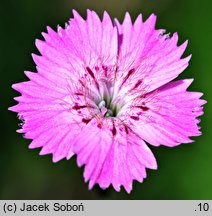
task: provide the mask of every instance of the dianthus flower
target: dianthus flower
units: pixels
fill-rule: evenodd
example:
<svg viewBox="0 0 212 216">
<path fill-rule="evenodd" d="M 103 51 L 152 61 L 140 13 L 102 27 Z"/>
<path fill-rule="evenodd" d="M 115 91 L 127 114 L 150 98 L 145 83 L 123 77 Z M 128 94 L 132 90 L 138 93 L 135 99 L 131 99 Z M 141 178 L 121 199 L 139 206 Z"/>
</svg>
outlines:
<svg viewBox="0 0 212 216">
<path fill-rule="evenodd" d="M 140 14 L 132 25 L 130 14 L 126 13 L 123 23 L 119 23 L 117 19 L 112 23 L 108 13 L 104 12 L 102 21 L 95 12 L 88 10 L 86 21 L 77 12 L 73 11 L 74 16 L 64 28 L 58 27 L 57 33 L 48 26 L 47 33 L 42 33 L 46 41 L 36 40 L 36 45 L 42 56 L 33 54 L 33 59 L 37 66 L 37 72 L 24 72 L 30 81 L 18 83 L 11 86 L 23 95 L 15 98 L 19 103 L 9 109 L 18 113 L 19 117 L 23 122 L 22 128 L 17 131 L 25 134 L 25 138 L 32 139 L 29 148 L 43 147 L 39 155 L 53 154 L 53 163 L 65 158 L 70 159 L 75 153 L 77 157 L 77 162 L 79 166 L 85 165 L 84 175 L 85 181 L 89 181 L 89 190 L 97 183 L 103 189 L 107 188 L 112 184 L 116 191 L 120 191 L 120 186 L 124 187 L 127 192 L 131 192 L 133 179 L 142 182 L 146 175 L 146 168 L 157 169 L 156 159 L 145 142 L 155 146 L 163 145 L 173 147 L 183 143 L 188 143 L 193 141 L 188 137 L 200 135 L 197 117 L 203 114 L 202 105 L 206 102 L 201 99 L 202 93 L 196 92 L 188 92 L 187 89 L 193 80 L 188 79 L 173 81 L 188 65 L 191 55 L 185 58 L 181 57 L 187 45 L 187 41 L 181 45 L 177 46 L 178 38 L 177 32 L 171 38 L 162 30 L 155 30 L 156 15 L 151 15 L 144 23 Z"/>
</svg>

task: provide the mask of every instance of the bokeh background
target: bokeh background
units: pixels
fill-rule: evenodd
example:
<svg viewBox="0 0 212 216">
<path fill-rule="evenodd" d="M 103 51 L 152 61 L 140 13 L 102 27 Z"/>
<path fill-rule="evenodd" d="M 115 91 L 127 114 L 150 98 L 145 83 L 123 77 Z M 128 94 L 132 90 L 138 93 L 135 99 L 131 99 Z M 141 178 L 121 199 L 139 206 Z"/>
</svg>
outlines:
<svg viewBox="0 0 212 216">
<path fill-rule="evenodd" d="M 1 25 L 0 32 L 0 116 L 0 141 L 1 145 L 0 154 L 0 199 L 212 199 L 212 133 L 211 129 L 212 123 L 212 105 L 210 100 L 212 95 L 212 0 L 188 0 L 184 1 L 174 0 L 111 0 L 104 1 L 96 0 L 90 1 L 72 0 L 31 0 L 9 0 L 0 2 L 0 21 Z M 16 133 L 19 121 L 16 114 L 8 111 L 8 107 L 15 104 L 13 98 L 19 94 L 11 89 L 11 84 L 27 80 L 22 71 L 27 70 L 35 71 L 35 66 L 31 57 L 31 53 L 38 53 L 34 44 L 36 38 L 42 38 L 41 32 L 46 31 L 47 24 L 55 29 L 59 23 L 62 27 L 72 15 L 71 11 L 74 7 L 85 18 L 87 8 L 95 9 L 101 17 L 104 10 L 108 11 L 113 18 L 123 19 L 125 11 L 129 11 L 134 21 L 138 14 L 142 13 L 145 20 L 152 12 L 158 16 L 157 28 L 163 28 L 172 34 L 176 31 L 179 33 L 180 43 L 189 38 L 189 44 L 185 56 L 192 52 L 193 56 L 189 66 L 180 78 L 187 77 L 196 79 L 189 90 L 205 92 L 203 98 L 209 100 L 204 109 L 205 113 L 201 118 L 202 136 L 194 138 L 195 143 L 181 145 L 175 148 L 159 147 L 150 147 L 157 158 L 159 169 L 155 171 L 147 170 L 148 178 L 141 184 L 134 181 L 134 188 L 129 196 L 123 189 L 119 194 L 111 188 L 104 191 L 95 186 L 90 192 L 83 179 L 83 168 L 77 168 L 75 157 L 68 161 L 63 160 L 56 164 L 52 163 L 51 155 L 39 156 L 39 149 L 29 150 L 28 145 L 30 141 L 23 138 L 21 134 Z"/>
</svg>

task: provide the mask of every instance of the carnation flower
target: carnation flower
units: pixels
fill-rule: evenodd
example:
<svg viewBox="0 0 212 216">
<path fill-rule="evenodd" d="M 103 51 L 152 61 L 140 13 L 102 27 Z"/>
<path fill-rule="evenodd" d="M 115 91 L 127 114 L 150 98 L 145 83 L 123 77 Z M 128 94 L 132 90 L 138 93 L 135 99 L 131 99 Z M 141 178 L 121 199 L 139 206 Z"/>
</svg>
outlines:
<svg viewBox="0 0 212 216">
<path fill-rule="evenodd" d="M 147 145 L 174 147 L 182 143 L 192 143 L 191 136 L 197 136 L 201 134 L 198 124 L 200 120 L 196 118 L 203 114 L 202 105 L 207 101 L 200 99 L 203 93 L 186 91 L 194 79 L 188 79 L 173 81 L 188 65 L 191 56 L 180 58 L 187 47 L 187 41 L 178 47 L 178 36 L 176 32 L 171 37 L 162 30 L 155 30 L 156 15 L 151 15 L 144 23 L 140 14 L 133 25 L 130 15 L 126 13 L 122 25 L 116 18 L 113 24 L 108 14 L 104 12 L 102 21 L 95 12 L 88 10 L 86 21 L 77 12 L 73 11 L 74 16 L 64 28 L 58 27 L 57 33 L 48 26 L 47 33 L 42 33 L 46 41 L 36 40 L 36 45 L 42 56 L 33 54 L 33 59 L 37 66 L 37 72 L 24 72 L 30 81 L 18 83 L 11 86 L 22 94 L 14 99 L 20 103 L 8 109 L 18 113 L 19 118 L 23 121 L 22 128 L 17 131 L 23 133 L 27 139 L 32 139 L 29 149 L 42 147 L 40 155 L 53 154 L 53 162 L 57 162 L 63 158 L 70 159 L 75 153 L 77 157 L 77 162 L 79 166 L 85 165 L 84 175 L 85 181 L 89 181 L 89 190 L 97 183 L 103 190 L 111 185 L 119 192 L 122 185 L 128 193 L 132 190 L 133 179 L 142 182 L 146 176 L 146 168 L 157 169 L 156 159 Z"/>
</svg>

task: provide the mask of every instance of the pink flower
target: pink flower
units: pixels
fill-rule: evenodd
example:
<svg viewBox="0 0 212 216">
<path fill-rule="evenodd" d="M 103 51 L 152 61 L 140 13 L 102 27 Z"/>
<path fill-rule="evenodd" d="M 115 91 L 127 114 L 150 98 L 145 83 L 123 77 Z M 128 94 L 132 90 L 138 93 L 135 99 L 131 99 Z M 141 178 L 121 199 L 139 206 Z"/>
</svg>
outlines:
<svg viewBox="0 0 212 216">
<path fill-rule="evenodd" d="M 177 47 L 178 37 L 177 32 L 171 37 L 164 34 L 164 30 L 155 30 L 156 15 L 151 15 L 144 23 L 140 14 L 133 25 L 129 13 L 126 14 L 122 25 L 117 19 L 113 24 L 106 11 L 101 22 L 95 11 L 88 11 L 86 20 L 82 19 L 78 12 L 73 11 L 74 17 L 64 29 L 59 27 L 57 33 L 48 27 L 48 33 L 42 33 L 46 41 L 36 40 L 36 45 L 42 56 L 32 54 L 37 67 L 37 72 L 24 72 L 30 81 L 15 84 L 11 87 L 23 94 L 15 99 L 20 103 L 8 109 L 18 113 L 19 117 L 23 122 L 22 128 L 17 131 L 25 134 L 25 138 L 32 139 L 29 148 L 43 147 L 39 155 L 53 154 L 53 163 L 65 158 L 70 159 L 75 153 L 77 157 L 77 162 L 79 166 L 85 165 L 84 175 L 85 181 L 89 181 L 89 190 L 97 183 L 103 190 L 112 184 L 116 191 L 120 191 L 120 186 L 124 187 L 127 192 L 131 192 L 133 179 L 142 182 L 146 176 L 146 168 L 157 169 L 157 164 L 154 156 L 146 143 L 156 146 L 162 145 L 173 147 L 183 143 L 188 143 L 193 141 L 188 137 L 201 135 L 197 124 L 201 121 L 196 118 L 203 114 L 202 105 L 207 101 L 199 99 L 203 93 L 195 92 L 188 92 L 187 89 L 194 79 L 188 79 L 173 81 L 188 65 L 191 56 L 181 58 L 188 41 Z"/>
</svg>

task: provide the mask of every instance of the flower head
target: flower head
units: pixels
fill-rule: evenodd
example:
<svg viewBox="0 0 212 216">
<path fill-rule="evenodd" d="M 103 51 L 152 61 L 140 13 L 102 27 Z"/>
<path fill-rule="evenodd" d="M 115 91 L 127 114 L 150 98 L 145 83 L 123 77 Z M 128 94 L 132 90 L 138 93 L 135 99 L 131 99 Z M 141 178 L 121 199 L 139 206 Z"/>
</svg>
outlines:
<svg viewBox="0 0 212 216">
<path fill-rule="evenodd" d="M 186 68 L 191 57 L 181 58 L 187 45 L 187 41 L 181 45 L 177 46 L 178 38 L 177 32 L 171 38 L 162 30 L 155 30 L 156 15 L 151 15 L 144 23 L 140 14 L 133 25 L 129 13 L 126 14 L 122 25 L 117 19 L 112 23 L 109 15 L 104 11 L 102 22 L 95 12 L 88 10 L 86 21 L 77 12 L 73 11 L 74 16 L 64 28 L 59 27 L 57 32 L 48 27 L 46 33 L 42 33 L 46 41 L 36 40 L 36 45 L 42 55 L 32 55 L 37 67 L 37 72 L 24 72 L 30 81 L 14 84 L 12 87 L 23 95 L 15 98 L 19 103 L 9 109 L 18 113 L 19 117 L 23 122 L 22 128 L 18 132 L 24 133 L 26 138 L 31 139 L 30 148 L 42 147 L 40 154 L 53 154 L 53 161 L 56 162 L 64 158 L 70 159 L 73 155 L 77 154 L 77 162 L 79 166 L 85 165 L 84 175 L 85 181 L 89 181 L 89 189 L 97 183 L 103 189 L 112 184 L 117 192 L 122 185 L 129 193 L 132 189 L 133 179 L 142 182 L 146 175 L 146 168 L 157 169 L 157 164 L 154 156 L 146 143 L 156 146 L 163 145 L 171 147 L 184 143 L 193 142 L 189 137 L 200 135 L 197 117 L 203 114 L 202 105 L 206 102 L 201 99 L 202 93 L 194 92 L 188 92 L 187 89 L 193 80 L 187 79 L 176 81 L 172 81 Z"/>
</svg>

